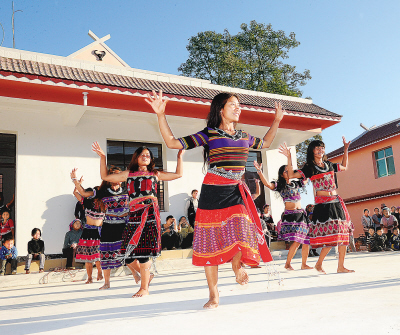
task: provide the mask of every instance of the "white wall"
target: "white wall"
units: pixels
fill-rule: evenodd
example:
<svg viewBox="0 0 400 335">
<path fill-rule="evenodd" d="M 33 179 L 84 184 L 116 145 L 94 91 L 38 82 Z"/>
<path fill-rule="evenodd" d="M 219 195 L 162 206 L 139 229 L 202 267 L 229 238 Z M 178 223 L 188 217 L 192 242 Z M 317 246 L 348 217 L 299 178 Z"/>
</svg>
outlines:
<svg viewBox="0 0 400 335">
<path fill-rule="evenodd" d="M 78 167 L 78 176 L 84 175 L 83 187 L 92 187 L 100 184 L 99 157 L 91 151 L 91 145 L 96 139 L 105 150 L 107 139 L 131 141 L 144 141 L 156 143 L 162 143 L 157 124 L 155 115 L 140 118 L 136 117 L 98 115 L 87 111 L 76 127 L 64 126 L 61 113 L 56 110 L 11 110 L 2 106 L 0 110 L 0 132 L 12 132 L 17 134 L 16 201 L 16 244 L 20 255 L 25 255 L 32 228 L 37 227 L 41 229 L 47 253 L 61 253 L 65 233 L 73 216 L 76 201 L 72 194 L 73 188 L 69 174 L 73 167 Z M 168 182 L 166 188 L 166 205 L 167 212 L 160 213 L 163 221 L 167 215 L 172 214 L 177 217 L 183 214 L 184 200 L 193 188 L 200 188 L 204 176 L 201 172 L 202 162 L 201 149 L 195 149 L 186 153 L 184 157 L 184 177 L 176 181 Z M 193 121 L 180 132 L 182 125 L 171 120 L 170 124 L 177 136 L 188 134 L 204 128 L 204 121 Z M 170 150 L 163 146 L 164 168 L 168 171 L 174 171 L 176 167 L 176 158 L 177 150 Z"/>
</svg>

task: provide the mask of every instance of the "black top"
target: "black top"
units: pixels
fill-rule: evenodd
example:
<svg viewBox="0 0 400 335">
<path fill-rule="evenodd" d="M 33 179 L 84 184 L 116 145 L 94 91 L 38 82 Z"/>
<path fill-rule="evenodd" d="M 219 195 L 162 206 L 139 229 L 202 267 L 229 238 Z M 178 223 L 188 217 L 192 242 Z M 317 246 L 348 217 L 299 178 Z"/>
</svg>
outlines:
<svg viewBox="0 0 400 335">
<path fill-rule="evenodd" d="M 44 252 L 45 247 L 44 246 L 44 241 L 40 239 L 37 240 L 33 239 L 32 240 L 28 242 L 28 254 L 43 254 Z"/>
</svg>

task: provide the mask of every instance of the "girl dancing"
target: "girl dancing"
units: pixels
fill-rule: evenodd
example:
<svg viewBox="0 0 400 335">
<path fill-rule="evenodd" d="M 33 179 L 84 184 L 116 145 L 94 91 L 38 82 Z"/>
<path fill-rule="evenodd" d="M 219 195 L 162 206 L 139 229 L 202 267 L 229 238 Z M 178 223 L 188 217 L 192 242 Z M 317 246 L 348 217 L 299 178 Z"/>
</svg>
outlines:
<svg viewBox="0 0 400 335">
<path fill-rule="evenodd" d="M 173 134 L 166 120 L 165 111 L 167 100 L 163 100 L 161 90 L 158 96 L 153 90 L 153 97 L 149 95 L 147 101 L 153 109 L 157 115 L 161 134 L 168 148 L 175 149 L 190 149 L 200 146 L 204 146 L 204 160 L 208 167 L 208 172 L 203 182 L 195 220 L 195 229 L 193 247 L 193 265 L 204 266 L 209 290 L 209 300 L 203 308 L 216 308 L 219 303 L 219 295 L 217 286 L 218 278 L 218 265 L 231 261 L 236 280 L 240 284 L 246 284 L 249 280 L 246 272 L 242 267 L 242 263 L 252 266 L 258 265 L 260 261 L 260 254 L 263 261 L 267 262 L 272 260 L 250 192 L 241 179 L 244 172 L 248 154 L 250 148 L 257 149 L 268 148 L 273 141 L 283 114 L 281 104 L 276 104 L 275 118 L 270 128 L 263 139 L 252 136 L 244 131 L 235 129 L 241 112 L 238 96 L 232 93 L 221 93 L 215 96 L 212 102 L 207 120 L 207 127 L 195 134 L 176 139 Z"/>
</svg>

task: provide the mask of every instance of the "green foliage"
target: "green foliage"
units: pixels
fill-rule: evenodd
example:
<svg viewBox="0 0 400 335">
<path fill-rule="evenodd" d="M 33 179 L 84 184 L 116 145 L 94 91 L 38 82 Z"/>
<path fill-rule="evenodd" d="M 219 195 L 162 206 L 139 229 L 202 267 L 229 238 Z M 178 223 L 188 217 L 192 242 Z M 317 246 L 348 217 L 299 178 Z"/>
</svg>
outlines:
<svg viewBox="0 0 400 335">
<path fill-rule="evenodd" d="M 298 87 L 305 85 L 307 80 L 311 79 L 310 71 L 306 70 L 302 73 L 296 72 L 296 67 L 283 62 L 288 56 L 289 50 L 300 45 L 293 32 L 287 36 L 283 30 L 274 31 L 271 25 L 260 24 L 251 20 L 250 25 L 242 24 L 237 35 L 231 35 L 226 29 L 223 34 L 212 31 L 201 32 L 190 38 L 187 48 L 189 52 L 189 57 L 186 62 L 181 64 L 178 70 L 186 76 L 210 80 L 214 84 L 284 95 L 301 97 L 302 93 Z"/>
<path fill-rule="evenodd" d="M 307 149 L 309 144 L 314 140 L 319 140 L 323 141 L 322 136 L 319 134 L 316 135 L 296 145 L 296 149 L 297 165 L 300 168 L 305 164 L 307 155 Z"/>
</svg>

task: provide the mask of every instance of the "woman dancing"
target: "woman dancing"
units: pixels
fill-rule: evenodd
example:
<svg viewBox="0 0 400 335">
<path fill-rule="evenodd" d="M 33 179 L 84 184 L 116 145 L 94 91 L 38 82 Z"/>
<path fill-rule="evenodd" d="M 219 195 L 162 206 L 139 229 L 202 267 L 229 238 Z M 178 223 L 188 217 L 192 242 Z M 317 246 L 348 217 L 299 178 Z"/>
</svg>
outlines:
<svg viewBox="0 0 400 335">
<path fill-rule="evenodd" d="M 290 263 L 301 243 L 302 247 L 302 261 L 301 270 L 313 268 L 309 266 L 306 263 L 309 251 L 309 245 L 310 243 L 308 235 L 309 229 L 309 221 L 305 212 L 301 207 L 301 197 L 300 193 L 306 183 L 305 183 L 304 179 L 290 181 L 288 175 L 288 166 L 291 165 L 291 160 L 288 160 L 288 165 L 283 165 L 279 168 L 278 175 L 278 180 L 275 182 L 268 182 L 262 172 L 261 167 L 255 160 L 254 165 L 263 184 L 270 189 L 279 193 L 285 204 L 285 210 L 281 220 L 278 224 L 278 239 L 287 242 L 292 242 L 288 252 L 286 263 L 284 267 L 288 270 L 294 270 Z"/>
<path fill-rule="evenodd" d="M 283 115 L 281 104 L 276 104 L 275 118 L 270 128 L 263 139 L 252 136 L 244 131 L 235 129 L 241 112 L 238 96 L 232 93 L 221 93 L 215 96 L 212 102 L 207 120 L 207 127 L 195 134 L 177 139 L 174 136 L 166 120 L 165 111 L 167 100 L 163 100 L 161 90 L 157 96 L 153 90 L 153 97 L 146 99 L 157 115 L 161 134 L 168 148 L 175 149 L 190 149 L 200 146 L 204 146 L 204 160 L 208 167 L 208 172 L 203 182 L 198 208 L 196 214 L 192 261 L 194 265 L 205 267 L 205 272 L 209 289 L 209 300 L 203 308 L 216 308 L 219 303 L 219 295 L 217 286 L 218 278 L 218 266 L 230 261 L 238 283 L 242 285 L 248 283 L 248 275 L 242 267 L 242 263 L 252 266 L 258 265 L 260 261 L 260 253 L 264 263 L 272 260 L 250 192 L 241 179 L 245 169 L 249 148 L 260 149 L 269 147 L 274 138 Z"/>
<path fill-rule="evenodd" d="M 349 236 L 352 232 L 353 226 L 346 207 L 342 199 L 336 192 L 337 186 L 335 172 L 344 171 L 348 168 L 348 149 L 351 141 L 347 142 L 343 136 L 344 153 L 342 163 L 333 163 L 327 160 L 325 154 L 325 144 L 319 140 L 312 141 L 308 146 L 306 164 L 300 169 L 294 172 L 292 166 L 288 167 L 288 178 L 309 178 L 313 184 L 315 197 L 315 205 L 309 235 L 312 248 L 322 248 L 319 258 L 314 268 L 321 273 L 325 274 L 322 264 L 324 259 L 332 247 L 338 246 L 339 253 L 337 273 L 342 273 L 355 272 L 344 268 L 344 262 L 346 249 L 349 244 Z M 291 154 L 285 143 L 280 148 L 280 152 L 286 156 L 291 160 Z"/>
<path fill-rule="evenodd" d="M 100 171 L 102 179 L 111 183 L 127 182 L 127 189 L 129 197 L 129 220 L 122 234 L 122 241 L 121 252 L 123 255 L 123 262 L 128 265 L 131 269 L 135 267 L 134 262 L 138 261 L 140 265 L 141 286 L 138 292 L 133 295 L 134 298 L 141 297 L 149 294 L 149 282 L 151 281 L 150 270 L 151 264 L 150 257 L 159 257 L 161 250 L 161 237 L 160 233 L 161 227 L 160 216 L 157 197 L 157 184 L 158 180 L 169 181 L 182 177 L 182 160 L 183 150 L 179 151 L 177 157 L 177 164 L 176 171 L 173 173 L 155 170 L 154 158 L 152 152 L 144 146 L 138 148 L 133 155 L 127 170 L 117 174 L 108 174 L 105 154 L 97 142 L 94 142 L 91 149 L 100 156 Z"/>
<path fill-rule="evenodd" d="M 126 189 L 121 186 L 121 182 L 113 183 L 103 181 L 100 187 L 99 195 L 101 198 L 105 206 L 106 212 L 104 217 L 100 242 L 101 266 L 104 274 L 105 284 L 98 289 L 106 289 L 110 288 L 110 278 L 111 270 L 121 266 L 120 255 L 121 257 L 122 234 L 124 230 L 129 212 L 128 203 L 128 195 Z M 113 166 L 108 170 L 108 174 L 117 174 L 121 172 L 120 168 Z M 136 276 L 136 270 L 132 273 Z"/>
<path fill-rule="evenodd" d="M 79 181 L 76 177 L 76 168 L 72 170 L 70 176 L 75 186 L 74 193 L 75 197 L 82 203 L 85 210 L 86 222 L 83 228 L 82 234 L 76 250 L 76 262 L 84 262 L 88 277 L 86 283 L 89 284 L 93 282 L 92 278 L 93 264 L 95 262 L 98 273 L 97 278 L 98 281 L 103 279 L 100 261 L 100 235 L 99 231 L 102 225 L 105 213 L 105 207 L 98 193 L 99 187 L 85 189 L 81 186 L 82 178 Z"/>
</svg>

